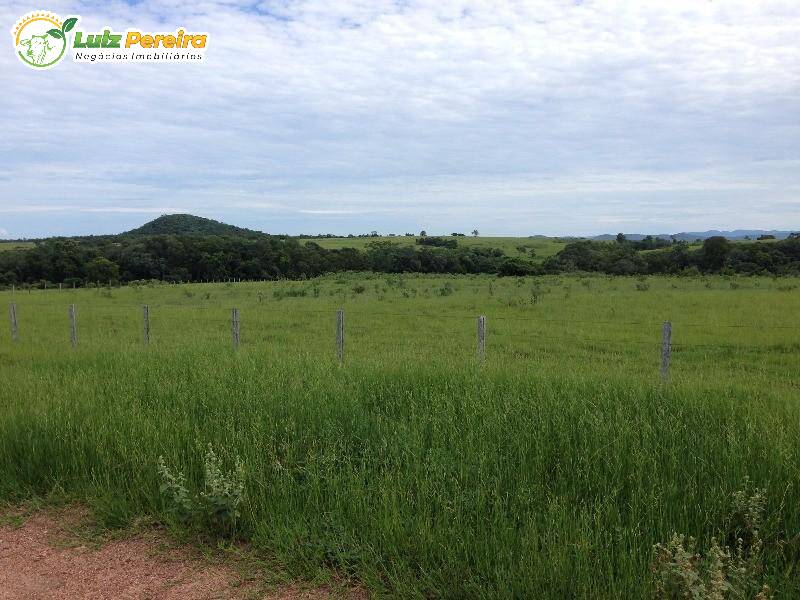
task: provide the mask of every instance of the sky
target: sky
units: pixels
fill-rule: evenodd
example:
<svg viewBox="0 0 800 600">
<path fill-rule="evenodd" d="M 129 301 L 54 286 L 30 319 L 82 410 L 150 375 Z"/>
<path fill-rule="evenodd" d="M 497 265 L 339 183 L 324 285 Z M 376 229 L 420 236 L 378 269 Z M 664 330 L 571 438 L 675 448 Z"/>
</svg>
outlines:
<svg viewBox="0 0 800 600">
<path fill-rule="evenodd" d="M 0 238 L 122 232 L 166 213 L 191 213 L 270 233 L 467 232 L 477 228 L 484 235 L 587 235 L 618 232 L 667 233 L 713 229 L 800 229 L 800 4 L 795 0 L 530 0 L 515 2 L 480 0 L 283 0 L 243 3 L 208 0 L 66 2 L 54 0 L 40 6 L 14 0 L 0 5 L 6 40 L 0 62 Z M 79 30 L 189 30 L 209 32 L 208 45 L 202 64 L 85 64 L 66 59 L 45 72 L 27 68 L 15 57 L 10 32 L 19 17 L 35 8 L 80 17 Z"/>
</svg>

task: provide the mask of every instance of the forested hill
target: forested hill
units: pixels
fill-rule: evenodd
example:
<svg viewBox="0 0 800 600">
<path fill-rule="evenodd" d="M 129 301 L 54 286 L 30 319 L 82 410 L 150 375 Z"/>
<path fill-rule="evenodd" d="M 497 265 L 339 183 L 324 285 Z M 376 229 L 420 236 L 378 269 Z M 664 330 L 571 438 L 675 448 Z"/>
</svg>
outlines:
<svg viewBox="0 0 800 600">
<path fill-rule="evenodd" d="M 196 216 L 188 214 L 172 214 L 163 216 L 151 221 L 140 227 L 120 235 L 125 236 L 150 235 L 209 235 L 257 237 L 266 235 L 264 233 L 227 224 L 211 219 Z"/>
</svg>

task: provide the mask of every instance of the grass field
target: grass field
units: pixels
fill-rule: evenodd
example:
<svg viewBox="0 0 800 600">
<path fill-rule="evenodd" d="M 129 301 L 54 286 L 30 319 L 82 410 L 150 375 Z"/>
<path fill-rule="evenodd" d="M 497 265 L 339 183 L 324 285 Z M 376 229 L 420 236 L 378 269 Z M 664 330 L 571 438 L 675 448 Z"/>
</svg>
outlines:
<svg viewBox="0 0 800 600">
<path fill-rule="evenodd" d="M 317 579 L 331 572 L 356 578 L 374 593 L 401 597 L 496 598 L 648 598 L 651 547 L 679 531 L 697 537 L 704 548 L 720 532 L 732 494 L 747 478 L 768 492 L 764 579 L 781 599 L 799 596 L 800 471 L 800 280 L 763 278 L 449 277 L 344 274 L 309 281 L 176 286 L 0 293 L 2 304 L 16 303 L 20 341 L 0 340 L 0 498 L 10 501 L 49 494 L 89 503 L 108 526 L 124 525 L 143 513 L 168 519 L 156 469 L 158 457 L 185 472 L 192 487 L 201 480 L 203 448 L 211 442 L 229 466 L 239 455 L 246 469 L 246 494 L 238 531 L 256 550 L 300 577 Z M 673 348 L 669 383 L 659 380 L 662 321 L 673 322 Z M 346 314 L 345 366 L 339 368 L 334 355 L 334 312 L 341 306 Z M 476 318 L 487 315 L 486 362 L 476 362 Z M 230 308 L 241 310 L 242 345 L 231 349 Z M 70 349 L 67 305 L 78 307 L 78 348 Z M 141 307 L 151 306 L 151 345 L 142 346 Z"/>
<path fill-rule="evenodd" d="M 35 246 L 35 242 L 26 242 L 4 241 L 0 241 L 0 252 L 11 250 L 24 249 L 31 248 Z"/>
<path fill-rule="evenodd" d="M 439 236 L 448 239 L 455 239 L 461 247 L 482 247 L 502 249 L 509 256 L 528 256 L 541 260 L 555 254 L 565 246 L 566 242 L 559 239 L 536 236 L 527 238 L 523 237 L 475 237 L 467 236 L 463 237 Z M 324 238 L 305 239 L 305 242 L 314 242 L 327 249 L 353 248 L 363 250 L 369 243 L 377 241 L 390 242 L 403 246 L 416 246 L 416 236 L 380 236 L 382 237 Z"/>
</svg>

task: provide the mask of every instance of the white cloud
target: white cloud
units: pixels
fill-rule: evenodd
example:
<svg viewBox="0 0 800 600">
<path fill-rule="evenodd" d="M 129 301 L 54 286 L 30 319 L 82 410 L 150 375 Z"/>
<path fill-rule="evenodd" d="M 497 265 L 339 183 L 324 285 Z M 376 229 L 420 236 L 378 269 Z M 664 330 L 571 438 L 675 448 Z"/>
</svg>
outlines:
<svg viewBox="0 0 800 600">
<path fill-rule="evenodd" d="M 354 230 L 439 225 L 447 231 L 461 222 L 487 220 L 486 233 L 597 232 L 618 221 L 642 229 L 736 226 L 798 226 L 800 131 L 797 97 L 800 90 L 800 8 L 793 0 L 653 1 L 417 1 L 268 2 L 239 6 L 226 2 L 177 0 L 166 5 L 146 0 L 132 5 L 123 2 L 83 3 L 79 11 L 83 29 L 140 27 L 161 30 L 179 25 L 210 31 L 205 65 L 109 65 L 64 63 L 44 74 L 22 67 L 10 52 L 0 53 L 5 84 L 0 91 L 0 150 L 5 168 L 0 174 L 0 212 L 12 215 L 14 229 L 34 234 L 48 223 L 28 218 L 41 207 L 84 215 L 73 220 L 76 229 L 92 231 L 92 214 L 154 214 L 166 208 L 238 220 L 238 224 L 305 231 L 333 226 Z M 1 20 L 11 24 L 31 7 L 16 1 L 0 9 Z M 51 10 L 63 15 L 76 10 L 74 3 L 52 1 Z"/>
</svg>

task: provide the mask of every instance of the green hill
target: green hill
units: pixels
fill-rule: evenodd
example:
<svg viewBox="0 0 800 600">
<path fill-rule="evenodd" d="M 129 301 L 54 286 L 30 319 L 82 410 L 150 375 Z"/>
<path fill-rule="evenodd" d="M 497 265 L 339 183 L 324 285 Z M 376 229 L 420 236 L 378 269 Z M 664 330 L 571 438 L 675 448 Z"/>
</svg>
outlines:
<svg viewBox="0 0 800 600">
<path fill-rule="evenodd" d="M 218 221 L 188 214 L 174 214 L 172 215 L 164 215 L 122 235 L 130 236 L 143 235 L 162 235 L 166 234 L 177 235 L 232 235 L 253 237 L 265 235 L 261 232 L 229 225 Z"/>
</svg>

